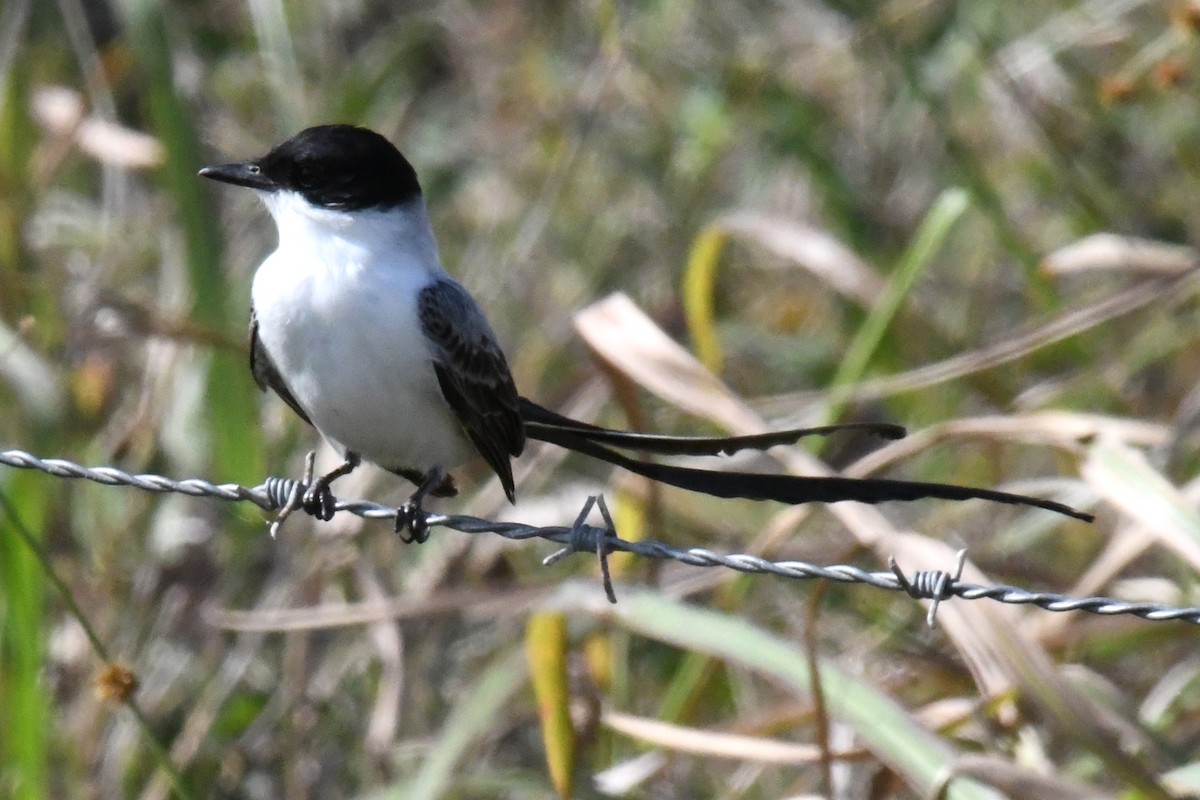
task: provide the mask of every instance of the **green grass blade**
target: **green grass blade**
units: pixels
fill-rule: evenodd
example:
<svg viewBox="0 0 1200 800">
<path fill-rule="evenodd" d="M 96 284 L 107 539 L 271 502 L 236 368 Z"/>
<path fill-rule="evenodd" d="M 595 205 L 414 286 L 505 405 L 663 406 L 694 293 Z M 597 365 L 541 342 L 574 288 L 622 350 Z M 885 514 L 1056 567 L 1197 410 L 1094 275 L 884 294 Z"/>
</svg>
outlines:
<svg viewBox="0 0 1200 800">
<path fill-rule="evenodd" d="M 833 399 L 829 419 L 836 418 L 844 401 L 839 395 L 843 390 L 861 379 L 908 295 L 922 274 L 932 264 L 954 227 L 969 207 L 969 196 L 963 189 L 951 189 L 942 193 L 935 202 L 918 229 L 912 242 L 901 258 L 880 300 L 859 329 L 847 350 L 832 381 Z"/>
<path fill-rule="evenodd" d="M 149 110 L 155 131 L 168 153 L 161 176 L 165 188 L 176 205 L 185 240 L 193 318 L 202 325 L 222 332 L 246 326 L 248 300 L 233 292 L 222 270 L 223 255 L 220 231 L 197 170 L 205 163 L 191 114 L 176 90 L 171 58 L 172 45 L 161 6 L 141 0 L 127 0 L 124 4 L 137 60 L 146 79 Z M 262 476 L 262 450 L 257 421 L 257 395 L 243 354 L 217 351 L 209 364 L 207 408 L 211 425 L 212 461 L 224 480 L 253 481 Z"/>
<path fill-rule="evenodd" d="M 6 491 L 13 508 L 10 513 L 0 513 L 0 728 L 5 732 L 0 738 L 0 795 L 19 800 L 38 800 L 48 796 L 49 764 L 50 698 L 42 680 L 45 656 L 44 605 L 44 577 L 36 556 L 21 539 L 13 515 L 21 519 L 38 536 L 42 530 L 49 501 L 48 492 L 51 485 L 41 476 L 24 473 L 12 475 Z"/>
</svg>

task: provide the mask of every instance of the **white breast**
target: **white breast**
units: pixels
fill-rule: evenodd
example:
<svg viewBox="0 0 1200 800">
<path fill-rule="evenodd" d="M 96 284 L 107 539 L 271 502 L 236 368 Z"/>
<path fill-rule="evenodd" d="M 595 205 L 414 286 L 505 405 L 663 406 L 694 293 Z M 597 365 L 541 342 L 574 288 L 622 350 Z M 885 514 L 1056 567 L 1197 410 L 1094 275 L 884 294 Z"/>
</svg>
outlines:
<svg viewBox="0 0 1200 800">
<path fill-rule="evenodd" d="M 395 211 L 349 213 L 312 208 L 298 196 L 279 192 L 265 197 L 280 230 L 280 247 L 258 268 L 252 290 L 261 341 L 293 394 L 323 436 L 342 453 L 349 451 L 386 468 L 428 470 L 435 466 L 455 468 L 475 453 L 442 395 L 417 315 L 418 291 L 443 274 L 421 200 Z"/>
</svg>

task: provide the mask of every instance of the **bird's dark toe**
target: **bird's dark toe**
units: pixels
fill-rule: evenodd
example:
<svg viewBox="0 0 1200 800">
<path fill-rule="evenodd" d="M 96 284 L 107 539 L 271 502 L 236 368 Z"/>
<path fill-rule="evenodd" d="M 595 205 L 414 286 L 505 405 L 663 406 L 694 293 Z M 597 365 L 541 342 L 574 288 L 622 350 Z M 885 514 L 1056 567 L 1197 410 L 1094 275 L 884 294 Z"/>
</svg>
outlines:
<svg viewBox="0 0 1200 800">
<path fill-rule="evenodd" d="M 305 512 L 323 521 L 331 521 L 336 509 L 336 501 L 327 483 L 319 481 L 306 491 L 301 506 Z"/>
<path fill-rule="evenodd" d="M 395 531 L 403 542 L 421 544 L 429 539 L 429 527 L 426 522 L 425 512 L 416 504 L 410 501 L 398 507 L 395 523 Z"/>
</svg>

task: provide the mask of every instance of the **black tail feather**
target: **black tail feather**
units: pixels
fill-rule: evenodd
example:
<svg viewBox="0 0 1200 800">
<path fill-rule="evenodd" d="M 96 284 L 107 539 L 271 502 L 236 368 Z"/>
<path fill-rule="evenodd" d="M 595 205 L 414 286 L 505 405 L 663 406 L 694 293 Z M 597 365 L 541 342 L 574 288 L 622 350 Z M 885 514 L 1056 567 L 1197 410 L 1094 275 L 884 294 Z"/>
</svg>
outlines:
<svg viewBox="0 0 1200 800">
<path fill-rule="evenodd" d="M 1093 515 L 1078 511 L 1064 504 L 1033 497 L 985 489 L 944 484 L 882 479 L 857 479 L 841 477 L 814 477 L 705 470 L 640 461 L 623 455 L 589 440 L 586 433 L 548 426 L 538 426 L 527 429 L 530 436 L 610 463 L 642 476 L 683 489 L 720 497 L 776 501 L 791 504 L 814 502 L 830 503 L 848 500 L 872 504 L 889 501 L 908 501 L 926 498 L 953 500 L 980 499 L 1002 503 L 1040 508 L 1087 522 L 1094 521 Z"/>
<path fill-rule="evenodd" d="M 527 434 L 533 438 L 548 441 L 542 434 L 553 436 L 560 433 L 573 435 L 585 440 L 624 449 L 636 450 L 661 455 L 728 455 L 744 449 L 764 450 L 773 446 L 791 444 L 806 436 L 827 434 L 851 430 L 865 431 L 889 439 L 903 438 L 907 433 L 902 426 L 883 423 L 847 423 L 817 427 L 791 429 L 744 436 L 708 437 L 685 437 L 645 434 L 604 428 L 572 419 L 549 410 L 525 398 L 521 398 L 520 412 L 525 424 Z"/>
</svg>

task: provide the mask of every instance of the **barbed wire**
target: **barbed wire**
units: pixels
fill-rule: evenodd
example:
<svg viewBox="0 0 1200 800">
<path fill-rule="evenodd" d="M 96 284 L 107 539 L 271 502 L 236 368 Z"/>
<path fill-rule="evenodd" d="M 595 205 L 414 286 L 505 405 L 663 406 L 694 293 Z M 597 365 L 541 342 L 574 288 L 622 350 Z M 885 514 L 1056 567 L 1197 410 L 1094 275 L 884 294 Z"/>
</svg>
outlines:
<svg viewBox="0 0 1200 800">
<path fill-rule="evenodd" d="M 1200 626 L 1200 607 L 1176 607 L 1159 603 L 1126 601 L 1100 596 L 1078 598 L 1052 592 L 1036 592 L 1012 585 L 981 585 L 960 581 L 966 550 L 959 552 L 955 573 L 936 570 L 906 574 L 889 558 L 889 571 L 870 571 L 851 565 L 820 566 L 800 561 L 771 561 L 751 554 L 724 554 L 701 548 L 676 548 L 657 541 L 630 541 L 619 538 L 603 497 L 590 497 L 572 526 L 533 526 L 516 522 L 501 522 L 470 516 L 421 512 L 425 527 L 443 527 L 469 534 L 491 533 L 513 541 L 540 539 L 564 545 L 542 562 L 547 565 L 575 553 L 594 553 L 600 561 L 604 586 L 610 602 L 617 602 L 606 562 L 609 553 L 622 552 L 704 568 L 720 567 L 748 574 L 767 574 L 798 580 L 825 580 L 868 585 L 880 589 L 903 592 L 913 598 L 932 600 L 928 621 L 932 626 L 938 604 L 953 597 L 968 600 L 989 599 L 1006 604 L 1031 605 L 1053 612 L 1079 611 L 1102 615 L 1131 615 L 1150 621 L 1178 620 Z M 177 480 L 154 474 L 132 474 L 113 467 L 86 467 L 61 458 L 43 459 L 21 450 L 0 451 L 0 465 L 40 471 L 58 478 L 83 479 L 110 486 L 127 486 L 155 493 L 177 493 L 232 502 L 251 502 L 266 512 L 279 511 L 306 488 L 303 482 L 292 479 L 271 477 L 255 488 L 231 483 L 217 484 L 201 479 Z M 368 519 L 396 519 L 398 509 L 372 502 L 336 500 L 335 508 Z M 593 507 L 598 507 L 604 521 L 603 527 L 586 523 Z"/>
</svg>

